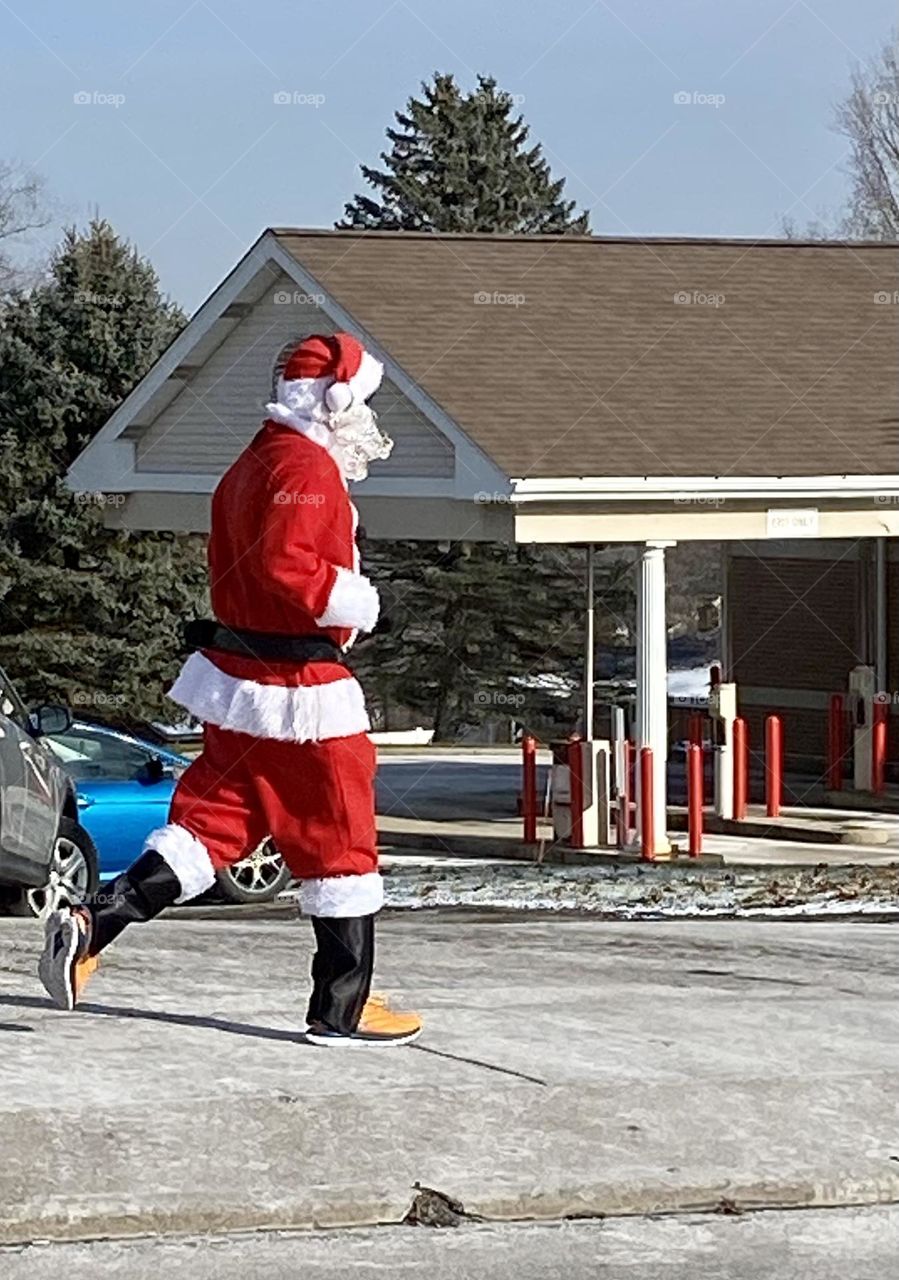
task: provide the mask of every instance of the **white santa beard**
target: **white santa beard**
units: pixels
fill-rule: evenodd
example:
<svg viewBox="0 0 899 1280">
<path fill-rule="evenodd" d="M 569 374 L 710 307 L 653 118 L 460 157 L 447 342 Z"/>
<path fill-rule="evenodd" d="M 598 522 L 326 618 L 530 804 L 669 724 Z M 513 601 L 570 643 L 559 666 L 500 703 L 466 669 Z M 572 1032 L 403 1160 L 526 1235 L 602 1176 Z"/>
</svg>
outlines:
<svg viewBox="0 0 899 1280">
<path fill-rule="evenodd" d="M 268 404 L 266 408 L 271 418 L 291 427 L 325 449 L 334 459 L 345 481 L 360 481 L 366 478 L 371 460 L 388 458 L 395 443 L 377 427 L 377 414 L 361 401 L 345 410 L 328 412 L 323 401 L 325 379 L 306 381 L 299 392 L 300 383 L 279 383 L 279 400 Z"/>
<path fill-rule="evenodd" d="M 364 402 L 350 406 L 347 410 L 332 413 L 329 424 L 332 435 L 329 449 L 348 480 L 359 481 L 367 476 L 369 463 L 374 460 L 387 458 L 393 449 L 393 441 L 377 427 L 377 415 Z"/>
</svg>

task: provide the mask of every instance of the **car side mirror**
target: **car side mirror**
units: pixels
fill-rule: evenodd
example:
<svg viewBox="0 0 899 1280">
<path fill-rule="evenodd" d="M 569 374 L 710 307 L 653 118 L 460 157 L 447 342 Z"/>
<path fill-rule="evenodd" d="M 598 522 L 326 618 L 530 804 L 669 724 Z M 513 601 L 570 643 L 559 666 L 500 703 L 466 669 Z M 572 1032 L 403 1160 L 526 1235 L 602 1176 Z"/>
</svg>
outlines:
<svg viewBox="0 0 899 1280">
<path fill-rule="evenodd" d="M 58 704 L 43 704 L 29 711 L 28 724 L 30 730 L 35 737 L 64 733 L 72 727 L 73 719 L 71 711 L 65 706 Z"/>
</svg>

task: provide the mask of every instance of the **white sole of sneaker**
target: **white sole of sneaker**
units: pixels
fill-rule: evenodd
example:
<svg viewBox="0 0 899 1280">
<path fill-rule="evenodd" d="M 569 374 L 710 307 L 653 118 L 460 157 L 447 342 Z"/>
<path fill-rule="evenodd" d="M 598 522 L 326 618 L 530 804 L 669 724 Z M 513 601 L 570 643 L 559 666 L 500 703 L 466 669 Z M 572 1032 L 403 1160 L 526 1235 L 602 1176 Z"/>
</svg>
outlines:
<svg viewBox="0 0 899 1280">
<path fill-rule="evenodd" d="M 305 1032 L 305 1038 L 308 1043 L 321 1047 L 340 1049 L 382 1049 L 400 1047 L 413 1043 L 421 1034 L 421 1028 L 405 1036 L 394 1038 L 372 1039 L 347 1035 L 324 1035 L 311 1031 Z"/>
<path fill-rule="evenodd" d="M 38 976 L 56 1008 L 72 1012 L 75 1002 L 73 964 L 80 939 L 80 926 L 69 911 L 55 911 L 47 919 L 45 947 L 38 964 Z M 57 949 L 53 944 L 59 932 L 63 935 L 61 944 Z"/>
</svg>

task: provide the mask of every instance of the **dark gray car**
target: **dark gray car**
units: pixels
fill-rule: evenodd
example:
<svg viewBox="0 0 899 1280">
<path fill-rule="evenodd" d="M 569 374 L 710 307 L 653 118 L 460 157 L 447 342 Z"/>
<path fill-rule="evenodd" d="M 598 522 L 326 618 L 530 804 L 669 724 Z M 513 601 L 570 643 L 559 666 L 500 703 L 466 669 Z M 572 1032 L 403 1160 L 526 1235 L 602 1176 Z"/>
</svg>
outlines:
<svg viewBox="0 0 899 1280">
<path fill-rule="evenodd" d="M 78 821 L 73 782 L 41 739 L 45 734 L 63 732 L 71 723 L 70 713 L 62 706 L 42 705 L 29 712 L 19 698 L 6 673 L 0 667 L 0 904 L 15 913 L 41 915 L 63 903 L 79 901 L 97 886 L 97 856 L 92 842 Z"/>
</svg>

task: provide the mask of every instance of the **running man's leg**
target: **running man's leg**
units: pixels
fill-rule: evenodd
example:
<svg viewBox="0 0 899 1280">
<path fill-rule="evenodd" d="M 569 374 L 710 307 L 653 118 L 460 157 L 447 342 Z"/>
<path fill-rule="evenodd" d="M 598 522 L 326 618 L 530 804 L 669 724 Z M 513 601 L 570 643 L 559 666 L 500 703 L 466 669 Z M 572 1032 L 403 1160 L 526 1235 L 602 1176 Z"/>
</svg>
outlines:
<svg viewBox="0 0 899 1280">
<path fill-rule="evenodd" d="M 57 1006 L 72 1009 L 87 979 L 97 967 L 97 956 L 130 924 L 150 921 L 167 907 L 195 898 L 213 886 L 216 868 L 241 859 L 266 835 L 264 818 L 258 808 L 246 765 L 247 741 L 232 741 L 241 737 L 207 725 L 203 752 L 178 781 L 171 804 L 168 824 L 150 833 L 140 857 L 124 872 L 77 907 L 56 912 L 48 919 L 45 949 L 39 965 L 39 976 Z"/>
<path fill-rule="evenodd" d="M 317 945 L 312 965 L 313 990 L 307 1014 L 310 1041 L 330 1045 L 369 1043 L 383 1045 L 409 1043 L 421 1032 L 417 1015 L 396 1013 L 380 1001 L 369 1001 L 374 961 L 375 915 L 383 903 L 383 888 L 378 866 L 374 804 L 375 748 L 367 734 L 360 734 L 313 743 L 258 742 L 250 769 L 271 835 L 294 876 L 300 881 L 300 910 L 311 917 Z"/>
</svg>

